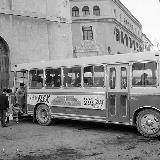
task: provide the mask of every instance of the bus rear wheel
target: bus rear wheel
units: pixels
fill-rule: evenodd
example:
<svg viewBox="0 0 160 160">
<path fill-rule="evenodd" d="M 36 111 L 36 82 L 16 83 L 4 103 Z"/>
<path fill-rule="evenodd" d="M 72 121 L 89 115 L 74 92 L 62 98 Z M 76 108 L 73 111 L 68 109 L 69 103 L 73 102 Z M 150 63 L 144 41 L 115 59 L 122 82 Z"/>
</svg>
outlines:
<svg viewBox="0 0 160 160">
<path fill-rule="evenodd" d="M 50 110 L 48 106 L 44 104 L 42 104 L 38 106 L 36 112 L 36 118 L 39 124 L 46 126 L 51 124 L 52 122 L 52 120 Z"/>
<path fill-rule="evenodd" d="M 147 109 L 142 111 L 138 114 L 137 119 L 137 121 L 136 122 L 138 131 L 143 135 L 147 137 L 156 137 L 160 135 L 160 115 L 157 111 L 149 109 Z"/>
</svg>

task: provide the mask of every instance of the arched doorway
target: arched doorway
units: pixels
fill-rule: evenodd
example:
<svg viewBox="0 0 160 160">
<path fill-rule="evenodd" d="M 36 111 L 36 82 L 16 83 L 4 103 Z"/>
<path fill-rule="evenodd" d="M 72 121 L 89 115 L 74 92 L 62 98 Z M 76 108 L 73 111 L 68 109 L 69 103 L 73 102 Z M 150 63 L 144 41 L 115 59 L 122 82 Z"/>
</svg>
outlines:
<svg viewBox="0 0 160 160">
<path fill-rule="evenodd" d="M 2 90 L 4 88 L 8 88 L 9 84 L 9 49 L 7 44 L 1 36 L 0 39 L 0 90 Z"/>
</svg>

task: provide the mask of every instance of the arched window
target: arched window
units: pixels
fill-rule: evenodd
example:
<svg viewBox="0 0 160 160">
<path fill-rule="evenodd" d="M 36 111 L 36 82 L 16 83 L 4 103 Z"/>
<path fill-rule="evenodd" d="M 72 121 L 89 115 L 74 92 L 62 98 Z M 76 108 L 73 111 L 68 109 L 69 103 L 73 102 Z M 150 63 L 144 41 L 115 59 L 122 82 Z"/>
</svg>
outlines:
<svg viewBox="0 0 160 160">
<path fill-rule="evenodd" d="M 93 15 L 100 16 L 100 10 L 99 6 L 94 6 L 93 9 Z"/>
<path fill-rule="evenodd" d="M 115 28 L 115 32 L 114 32 L 116 35 L 116 41 L 120 41 L 120 32 L 118 28 Z"/>
<path fill-rule="evenodd" d="M 124 37 L 124 38 L 126 42 L 126 46 L 128 46 L 128 37 L 126 33 Z"/>
<path fill-rule="evenodd" d="M 124 40 L 123 33 L 121 30 L 121 43 L 124 44 Z"/>
<path fill-rule="evenodd" d="M 132 48 L 132 40 L 129 36 L 130 48 Z"/>
<path fill-rule="evenodd" d="M 72 16 L 74 17 L 78 17 L 79 15 L 79 8 L 76 6 L 75 5 L 72 9 Z"/>
<path fill-rule="evenodd" d="M 136 50 L 136 46 L 135 41 L 134 39 L 132 42 L 134 49 L 135 50 Z"/>
<path fill-rule="evenodd" d="M 139 45 L 137 41 L 136 44 L 136 50 L 139 51 Z"/>
<path fill-rule="evenodd" d="M 87 6 L 85 6 L 82 8 L 83 16 L 86 16 L 90 14 L 89 9 L 89 7 Z"/>
</svg>

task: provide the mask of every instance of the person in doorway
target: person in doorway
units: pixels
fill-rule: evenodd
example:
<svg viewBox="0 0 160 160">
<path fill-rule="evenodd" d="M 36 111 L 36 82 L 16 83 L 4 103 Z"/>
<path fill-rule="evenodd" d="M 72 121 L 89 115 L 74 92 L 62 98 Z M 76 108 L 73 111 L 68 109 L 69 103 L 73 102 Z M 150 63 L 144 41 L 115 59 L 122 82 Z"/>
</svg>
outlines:
<svg viewBox="0 0 160 160">
<path fill-rule="evenodd" d="M 16 98 L 17 104 L 21 107 L 23 112 L 25 112 L 25 88 L 24 83 L 20 83 L 20 85 L 16 92 Z"/>
<path fill-rule="evenodd" d="M 5 120 L 6 120 L 6 114 L 9 107 L 9 103 L 8 98 L 6 95 L 6 89 L 3 89 L 3 93 L 1 94 L 0 95 L 0 110 L 1 124 L 2 127 L 7 127 Z"/>
</svg>

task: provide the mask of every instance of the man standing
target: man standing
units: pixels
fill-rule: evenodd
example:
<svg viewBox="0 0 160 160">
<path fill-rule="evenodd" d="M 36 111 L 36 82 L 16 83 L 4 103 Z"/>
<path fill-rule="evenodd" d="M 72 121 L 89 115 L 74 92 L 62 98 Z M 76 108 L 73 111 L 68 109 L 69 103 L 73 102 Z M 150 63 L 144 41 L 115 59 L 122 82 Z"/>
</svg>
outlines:
<svg viewBox="0 0 160 160">
<path fill-rule="evenodd" d="M 7 127 L 6 123 L 5 122 L 7 109 L 9 108 L 9 104 L 8 97 L 4 94 L 6 93 L 6 89 L 3 89 L 3 92 L 0 96 L 0 110 L 1 124 L 2 127 Z"/>
<path fill-rule="evenodd" d="M 16 92 L 16 96 L 17 104 L 20 105 L 21 108 L 24 113 L 25 111 L 25 94 L 26 96 L 25 91 L 25 87 L 24 83 L 20 83 L 20 85 Z"/>
</svg>

